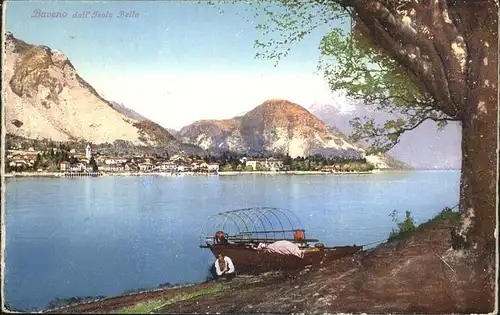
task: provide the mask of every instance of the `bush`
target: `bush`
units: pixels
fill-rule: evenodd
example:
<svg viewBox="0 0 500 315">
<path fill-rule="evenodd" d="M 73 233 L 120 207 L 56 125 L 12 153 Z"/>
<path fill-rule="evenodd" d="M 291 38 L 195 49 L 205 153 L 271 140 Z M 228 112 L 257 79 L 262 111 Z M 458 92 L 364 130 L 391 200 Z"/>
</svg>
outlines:
<svg viewBox="0 0 500 315">
<path fill-rule="evenodd" d="M 233 167 L 231 165 L 227 164 L 228 165 L 224 165 L 221 169 L 221 171 L 225 172 L 232 171 L 233 171 Z"/>
<path fill-rule="evenodd" d="M 460 212 L 456 211 L 453 211 L 452 208 L 446 207 L 433 218 L 428 221 L 427 222 L 427 223 L 431 222 L 448 220 L 453 221 L 458 221 L 460 218 Z"/>
<path fill-rule="evenodd" d="M 429 223 L 448 220 L 456 222 L 460 219 L 460 213 L 457 211 L 453 211 L 453 208 L 446 207 L 440 211 L 437 215 L 430 219 L 426 222 L 415 226 L 415 222 L 411 215 L 411 211 L 406 211 L 406 216 L 404 221 L 400 222 L 397 220 L 398 214 L 396 210 L 393 210 L 389 216 L 392 217 L 392 221 L 397 224 L 398 228 L 397 230 L 393 229 L 388 238 L 389 241 L 397 239 L 401 239 L 409 233 Z"/>
<path fill-rule="evenodd" d="M 389 236 L 389 241 L 395 239 L 400 238 L 415 230 L 416 229 L 415 222 L 412 216 L 410 211 L 406 211 L 405 213 L 405 217 L 404 221 L 400 222 L 398 220 L 398 212 L 394 209 L 390 215 L 392 217 L 392 221 L 397 224 L 398 228 L 397 231 L 393 229 Z"/>
</svg>

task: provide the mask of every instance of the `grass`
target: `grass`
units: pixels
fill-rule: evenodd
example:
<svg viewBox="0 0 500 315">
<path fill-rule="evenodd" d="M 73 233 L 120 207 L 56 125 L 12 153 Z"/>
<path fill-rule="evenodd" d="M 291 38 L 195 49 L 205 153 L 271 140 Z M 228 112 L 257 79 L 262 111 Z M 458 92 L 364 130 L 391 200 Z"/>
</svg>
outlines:
<svg viewBox="0 0 500 315">
<path fill-rule="evenodd" d="M 425 223 L 423 224 L 427 224 L 432 222 L 436 222 L 440 221 L 449 220 L 453 222 L 457 222 L 460 218 L 460 212 L 456 211 L 455 211 L 451 208 L 446 207 L 434 217 L 429 220 Z"/>
<path fill-rule="evenodd" d="M 160 299 L 153 300 L 140 303 L 133 306 L 127 307 L 119 310 L 118 313 L 123 314 L 131 314 L 148 313 L 152 311 L 172 304 L 204 295 L 214 294 L 223 290 L 224 286 L 221 284 L 215 284 L 215 285 L 205 288 L 185 293 L 178 294 L 168 298 Z"/>
<path fill-rule="evenodd" d="M 148 313 L 155 309 L 159 307 L 163 304 L 163 300 L 159 299 L 160 300 L 154 300 L 140 303 L 136 305 L 122 309 L 117 313 L 121 314 L 139 314 Z"/>
<path fill-rule="evenodd" d="M 437 215 L 430 219 L 426 222 L 418 225 L 416 225 L 410 211 L 406 211 L 406 215 L 404 221 L 398 221 L 397 218 L 398 213 L 395 209 L 390 215 L 392 219 L 397 225 L 399 229 L 393 229 L 389 236 L 388 241 L 399 240 L 406 238 L 410 233 L 426 225 L 436 222 L 444 221 L 448 220 L 452 222 L 457 222 L 460 218 L 460 212 L 455 211 L 451 208 L 446 207 L 440 211 Z"/>
<path fill-rule="evenodd" d="M 396 210 L 392 210 L 394 211 L 388 216 L 392 216 L 392 221 L 397 224 L 398 229 L 397 230 L 393 229 L 390 234 L 388 240 L 390 241 L 403 238 L 407 236 L 409 233 L 413 232 L 416 228 L 415 222 L 412 216 L 410 211 L 406 211 L 405 213 L 405 217 L 404 221 L 400 222 L 397 218 L 398 214 Z"/>
</svg>

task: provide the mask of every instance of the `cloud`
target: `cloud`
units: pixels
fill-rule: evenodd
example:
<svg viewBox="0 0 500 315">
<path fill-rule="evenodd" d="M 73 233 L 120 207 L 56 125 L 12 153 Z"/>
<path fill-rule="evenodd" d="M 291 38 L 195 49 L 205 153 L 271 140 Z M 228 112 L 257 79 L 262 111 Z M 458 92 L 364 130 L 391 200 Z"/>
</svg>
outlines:
<svg viewBox="0 0 500 315">
<path fill-rule="evenodd" d="M 312 75 L 295 76 L 277 75 L 272 76 L 250 75 L 227 75 L 171 76 L 165 75 L 135 76 L 131 75 L 111 76 L 96 75 L 88 78 L 90 83 L 101 93 L 106 95 L 108 99 L 117 101 L 147 117 L 151 118 L 166 127 L 178 129 L 199 119 L 219 119 L 230 118 L 250 110 L 268 99 L 278 98 L 285 99 L 295 102 L 307 108 L 311 103 L 330 103 L 338 97 L 331 94 L 327 85 L 321 77 Z M 343 102 L 339 102 L 344 110 L 350 110 Z"/>
</svg>

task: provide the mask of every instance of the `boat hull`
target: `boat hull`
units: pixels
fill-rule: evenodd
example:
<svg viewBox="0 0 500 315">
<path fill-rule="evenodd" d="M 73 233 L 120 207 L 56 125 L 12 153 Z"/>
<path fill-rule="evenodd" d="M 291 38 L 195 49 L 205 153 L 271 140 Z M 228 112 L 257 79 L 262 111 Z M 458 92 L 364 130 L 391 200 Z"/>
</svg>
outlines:
<svg viewBox="0 0 500 315">
<path fill-rule="evenodd" d="M 352 246 L 332 247 L 321 249 L 303 249 L 304 255 L 303 259 L 294 255 L 286 255 L 254 249 L 247 247 L 229 244 L 207 245 L 216 258 L 221 251 L 232 260 L 237 273 L 242 274 L 259 274 L 270 271 L 287 271 L 300 270 L 307 266 L 317 267 L 322 262 L 328 262 L 343 257 L 355 254 L 361 250 L 362 246 Z"/>
</svg>

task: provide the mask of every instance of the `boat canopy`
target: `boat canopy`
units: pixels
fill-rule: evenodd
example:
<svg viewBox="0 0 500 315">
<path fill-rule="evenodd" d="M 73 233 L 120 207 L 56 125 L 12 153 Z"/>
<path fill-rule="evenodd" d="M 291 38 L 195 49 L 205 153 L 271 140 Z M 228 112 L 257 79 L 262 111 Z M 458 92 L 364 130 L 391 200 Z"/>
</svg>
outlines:
<svg viewBox="0 0 500 315">
<path fill-rule="evenodd" d="M 286 240 L 304 245 L 310 242 L 317 242 L 318 240 L 306 238 L 305 230 L 297 216 L 291 210 L 268 207 L 255 207 L 235 210 L 218 213 L 209 217 L 202 229 L 201 237 L 202 245 L 226 243 L 235 244 L 247 244 L 270 243 L 280 240 Z"/>
</svg>

